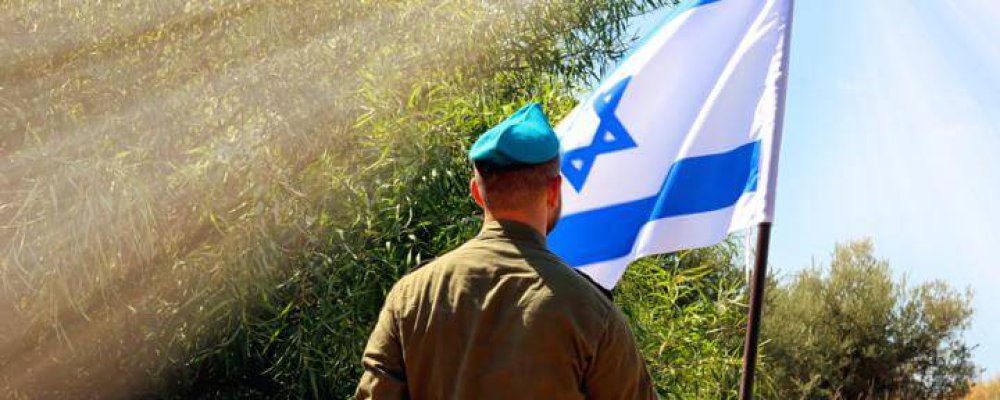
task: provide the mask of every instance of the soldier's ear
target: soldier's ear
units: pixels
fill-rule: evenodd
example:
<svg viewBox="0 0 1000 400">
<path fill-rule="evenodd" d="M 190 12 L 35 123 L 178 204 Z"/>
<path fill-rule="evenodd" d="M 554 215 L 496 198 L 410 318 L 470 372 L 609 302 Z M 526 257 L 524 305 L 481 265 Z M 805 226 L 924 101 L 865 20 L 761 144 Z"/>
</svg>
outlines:
<svg viewBox="0 0 1000 400">
<path fill-rule="evenodd" d="M 481 208 L 485 209 L 485 205 L 481 191 L 477 180 L 474 175 L 470 180 L 469 186 L 471 195 L 476 204 Z"/>
<path fill-rule="evenodd" d="M 547 194 L 548 205 L 552 207 L 556 207 L 560 204 L 561 196 L 561 190 L 562 176 L 558 175 L 550 180 L 546 188 Z"/>
</svg>

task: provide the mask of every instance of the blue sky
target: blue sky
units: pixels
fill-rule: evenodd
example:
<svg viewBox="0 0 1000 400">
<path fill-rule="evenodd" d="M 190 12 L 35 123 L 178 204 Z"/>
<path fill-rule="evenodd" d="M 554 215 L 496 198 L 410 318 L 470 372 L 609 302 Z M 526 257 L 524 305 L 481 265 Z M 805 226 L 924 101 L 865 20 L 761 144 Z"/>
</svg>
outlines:
<svg viewBox="0 0 1000 400">
<path fill-rule="evenodd" d="M 793 31 L 791 69 L 771 257 L 772 269 L 786 275 L 816 262 L 827 262 L 835 243 L 866 237 L 873 238 L 878 256 L 888 258 L 896 273 L 914 283 L 940 279 L 957 288 L 971 287 L 975 293 L 975 316 L 966 339 L 981 346 L 975 351 L 975 361 L 990 376 L 1000 373 L 1000 267 L 995 256 L 1000 246 L 1000 152 L 1000 39 L 1000 2 L 993 0 L 898 0 L 821 2 L 816 0 L 797 1 Z M 640 20 L 639 32 L 645 32 L 661 18 L 653 14 Z"/>
</svg>

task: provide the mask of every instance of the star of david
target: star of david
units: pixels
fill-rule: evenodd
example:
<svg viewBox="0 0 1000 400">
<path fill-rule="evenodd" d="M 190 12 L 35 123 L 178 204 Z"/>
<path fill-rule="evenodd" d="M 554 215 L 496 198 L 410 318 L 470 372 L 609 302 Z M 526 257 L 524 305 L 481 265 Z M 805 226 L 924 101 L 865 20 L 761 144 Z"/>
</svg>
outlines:
<svg viewBox="0 0 1000 400">
<path fill-rule="evenodd" d="M 563 174 L 578 193 L 584 185 L 596 159 L 600 155 L 624 150 L 636 147 L 636 143 L 614 113 L 632 76 L 623 79 L 605 92 L 596 97 L 593 102 L 593 107 L 599 119 L 599 122 L 590 145 L 568 151 L 563 156 L 561 167 Z"/>
</svg>

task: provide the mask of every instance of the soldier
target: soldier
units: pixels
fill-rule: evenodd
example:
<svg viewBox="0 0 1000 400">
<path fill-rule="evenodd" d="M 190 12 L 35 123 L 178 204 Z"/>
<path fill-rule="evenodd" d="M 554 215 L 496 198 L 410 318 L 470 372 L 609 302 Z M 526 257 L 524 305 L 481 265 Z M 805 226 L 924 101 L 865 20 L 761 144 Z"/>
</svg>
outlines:
<svg viewBox="0 0 1000 400">
<path fill-rule="evenodd" d="M 539 104 L 533 102 L 481 136 L 468 151 L 475 170 L 469 185 L 472 197 L 484 211 L 484 225 L 478 236 L 425 266 L 404 276 L 391 290 L 362 357 L 364 372 L 355 395 L 360 399 L 654 399 L 656 395 L 643 360 L 621 312 L 599 289 L 546 248 L 546 237 L 560 216 L 561 188 L 557 139 Z"/>
</svg>

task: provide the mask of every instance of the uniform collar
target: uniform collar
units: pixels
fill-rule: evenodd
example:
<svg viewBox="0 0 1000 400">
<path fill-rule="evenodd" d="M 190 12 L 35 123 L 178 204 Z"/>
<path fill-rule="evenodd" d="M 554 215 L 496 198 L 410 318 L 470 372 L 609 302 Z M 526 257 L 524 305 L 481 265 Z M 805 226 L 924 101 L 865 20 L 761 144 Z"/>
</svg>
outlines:
<svg viewBox="0 0 1000 400">
<path fill-rule="evenodd" d="M 484 225 L 478 237 L 483 239 L 494 238 L 508 239 L 513 241 L 530 243 L 546 247 L 546 237 L 528 225 L 512 220 L 499 220 L 489 222 Z"/>
</svg>

